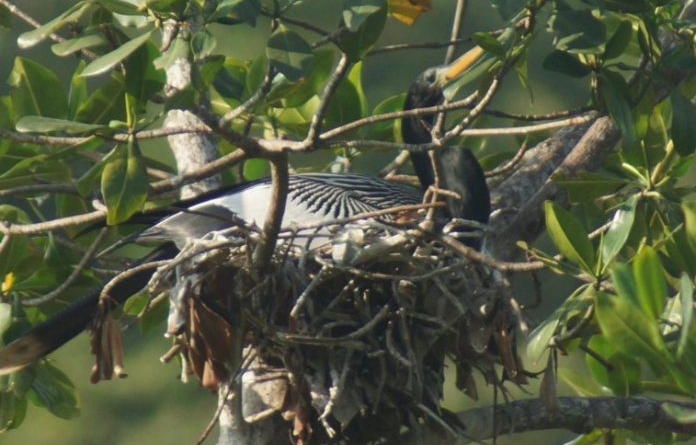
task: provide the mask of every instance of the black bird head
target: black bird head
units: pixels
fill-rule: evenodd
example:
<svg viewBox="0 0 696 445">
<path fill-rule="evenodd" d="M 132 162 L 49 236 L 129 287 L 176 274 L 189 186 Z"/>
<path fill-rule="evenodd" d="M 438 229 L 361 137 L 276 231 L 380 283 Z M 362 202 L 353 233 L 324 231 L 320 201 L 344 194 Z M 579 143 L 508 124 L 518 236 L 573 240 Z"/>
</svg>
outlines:
<svg viewBox="0 0 696 445">
<path fill-rule="evenodd" d="M 464 218 L 487 223 L 490 212 L 490 200 L 483 170 L 473 154 L 468 149 L 449 148 L 440 151 L 440 156 L 443 187 L 459 194 L 460 200 L 448 199 L 448 209 L 451 217 Z M 439 104 L 444 100 L 443 91 L 446 86 L 459 77 L 478 60 L 482 53 L 481 47 L 475 47 L 450 64 L 430 68 L 421 73 L 410 87 L 407 93 L 404 110 L 434 106 Z M 412 144 L 430 143 L 434 114 L 421 116 L 407 117 L 402 120 L 402 135 L 404 142 Z M 411 152 L 411 159 L 416 173 L 424 190 L 434 183 L 434 173 L 428 152 Z M 478 248 L 475 242 L 470 244 Z"/>
</svg>

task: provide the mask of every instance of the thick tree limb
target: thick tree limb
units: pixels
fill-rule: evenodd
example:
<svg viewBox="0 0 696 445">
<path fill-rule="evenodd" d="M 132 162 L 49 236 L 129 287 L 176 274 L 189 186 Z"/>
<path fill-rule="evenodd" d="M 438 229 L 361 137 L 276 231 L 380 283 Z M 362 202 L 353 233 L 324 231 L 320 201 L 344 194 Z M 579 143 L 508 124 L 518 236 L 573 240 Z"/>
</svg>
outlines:
<svg viewBox="0 0 696 445">
<path fill-rule="evenodd" d="M 455 438 L 443 431 L 426 426 L 425 431 L 408 433 L 396 441 L 390 442 L 396 445 L 415 445 L 425 443 L 436 443 L 444 445 L 468 443 L 474 441 L 481 441 L 502 435 L 531 431 L 551 429 L 566 429 L 580 434 L 589 432 L 595 429 L 619 429 L 640 432 L 671 432 L 692 435 L 696 434 L 696 421 L 681 422 L 668 414 L 670 409 L 696 410 L 696 404 L 679 403 L 645 398 L 600 397 L 596 398 L 570 397 L 561 397 L 558 401 L 558 410 L 548 410 L 540 399 L 522 400 L 498 406 L 494 416 L 494 408 L 490 407 L 467 410 L 456 415 L 465 428 L 465 437 Z"/>
</svg>

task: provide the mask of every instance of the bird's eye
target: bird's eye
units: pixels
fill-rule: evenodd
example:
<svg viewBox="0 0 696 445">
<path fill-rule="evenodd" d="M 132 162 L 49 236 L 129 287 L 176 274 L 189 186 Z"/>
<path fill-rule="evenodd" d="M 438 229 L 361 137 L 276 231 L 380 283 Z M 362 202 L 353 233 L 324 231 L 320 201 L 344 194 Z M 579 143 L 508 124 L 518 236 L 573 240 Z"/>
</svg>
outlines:
<svg viewBox="0 0 696 445">
<path fill-rule="evenodd" d="M 434 83 L 436 79 L 436 73 L 433 71 L 431 71 L 426 74 L 426 81 L 429 83 Z"/>
</svg>

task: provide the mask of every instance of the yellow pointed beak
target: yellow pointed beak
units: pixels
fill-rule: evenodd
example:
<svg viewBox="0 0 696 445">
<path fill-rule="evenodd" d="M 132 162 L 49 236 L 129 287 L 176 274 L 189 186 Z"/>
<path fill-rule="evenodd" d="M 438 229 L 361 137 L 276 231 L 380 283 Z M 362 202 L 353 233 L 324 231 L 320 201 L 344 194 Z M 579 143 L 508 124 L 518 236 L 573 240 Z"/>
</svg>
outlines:
<svg viewBox="0 0 696 445">
<path fill-rule="evenodd" d="M 474 65 L 474 63 L 480 59 L 484 52 L 483 48 L 479 46 L 475 46 L 457 59 L 448 66 L 445 72 L 444 77 L 445 82 L 449 82 L 457 78 Z"/>
</svg>

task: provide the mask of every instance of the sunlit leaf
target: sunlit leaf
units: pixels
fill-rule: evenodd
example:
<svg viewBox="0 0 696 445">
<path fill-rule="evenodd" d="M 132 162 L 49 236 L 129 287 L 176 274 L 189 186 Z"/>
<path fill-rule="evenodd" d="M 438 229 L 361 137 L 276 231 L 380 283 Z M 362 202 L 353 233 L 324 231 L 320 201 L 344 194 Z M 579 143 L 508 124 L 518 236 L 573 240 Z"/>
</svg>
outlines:
<svg viewBox="0 0 696 445">
<path fill-rule="evenodd" d="M 81 134 L 90 133 L 105 128 L 101 125 L 89 124 L 73 121 L 36 116 L 25 116 L 17 122 L 16 127 L 17 131 L 21 132 L 38 133 L 54 133 L 77 134 Z"/>
<path fill-rule="evenodd" d="M 218 5 L 214 13 L 209 18 L 210 21 L 216 21 L 226 23 L 226 20 L 230 20 L 240 22 L 244 22 L 252 26 L 256 26 L 256 21 L 261 11 L 261 4 L 259 0 L 222 0 Z"/>
<path fill-rule="evenodd" d="M 87 77 L 101 74 L 109 70 L 133 53 L 149 39 L 153 32 L 154 31 L 149 31 L 127 42 L 116 49 L 94 60 L 87 65 L 82 72 L 81 75 Z"/>
<path fill-rule="evenodd" d="M 51 49 L 53 53 L 59 56 L 66 56 L 82 50 L 99 46 L 106 45 L 108 42 L 102 34 L 98 33 L 93 33 L 91 34 L 87 34 L 71 39 L 66 40 L 52 45 Z"/>
<path fill-rule="evenodd" d="M 625 54 L 625 51 L 633 35 L 633 28 L 631 22 L 623 19 L 607 43 L 605 48 L 604 55 L 605 59 L 610 59 L 619 57 Z"/>
<path fill-rule="evenodd" d="M 603 240 L 601 252 L 604 266 L 608 266 L 622 249 L 628 239 L 630 233 L 634 222 L 639 195 L 633 195 L 618 208 L 614 214 L 611 224 Z"/>
<path fill-rule="evenodd" d="M 659 331 L 658 322 L 645 314 L 633 302 L 624 298 L 613 296 L 601 291 L 596 293 L 596 317 L 602 332 L 610 343 L 621 345 L 624 352 L 647 361 L 650 366 L 659 368 L 669 355 Z"/>
<path fill-rule="evenodd" d="M 679 296 L 681 304 L 682 313 L 681 314 L 682 323 L 677 351 L 677 358 L 680 359 L 684 354 L 691 329 L 691 323 L 693 316 L 694 309 L 693 305 L 694 301 L 693 297 L 694 289 L 693 283 L 690 278 L 686 273 L 682 273 L 680 280 L 680 287 Z"/>
<path fill-rule="evenodd" d="M 566 210 L 551 201 L 546 201 L 545 206 L 546 224 L 547 230 L 559 252 L 572 262 L 580 266 L 587 272 L 594 274 L 595 255 L 593 246 L 587 237 L 587 233 L 578 221 Z"/>
<path fill-rule="evenodd" d="M 338 35 L 338 45 L 348 56 L 351 61 L 357 62 L 363 58 L 381 35 L 386 22 L 387 12 L 387 8 L 384 7 L 374 13 L 369 15 L 355 32 L 351 32 L 347 27 L 341 29 L 341 31 Z"/>
<path fill-rule="evenodd" d="M 52 70 L 38 63 L 28 59 L 17 57 L 8 81 L 11 88 L 12 103 L 17 117 L 32 115 L 57 118 L 64 118 L 67 114 L 67 97 L 62 84 Z"/>
<path fill-rule="evenodd" d="M 125 117 L 125 93 L 126 89 L 123 76 L 119 73 L 114 73 L 106 83 L 91 94 L 79 107 L 76 114 L 75 119 L 81 122 L 97 124 L 107 124 L 112 120 L 123 120 Z"/>
<path fill-rule="evenodd" d="M 17 42 L 18 46 L 22 49 L 27 49 L 41 42 L 47 38 L 53 33 L 70 23 L 78 20 L 94 3 L 90 1 L 88 2 L 79 2 L 75 4 L 67 10 L 55 18 L 37 28 L 22 34 L 18 37 Z"/>
<path fill-rule="evenodd" d="M 665 278 L 665 273 L 659 258 L 657 254 L 653 248 L 649 246 L 644 246 L 636 256 L 633 265 L 633 270 L 640 306 L 646 314 L 657 320 L 661 315 L 664 309 L 664 304 L 667 297 L 667 284 Z"/>
<path fill-rule="evenodd" d="M 272 66 L 290 80 L 294 81 L 299 79 L 307 73 L 312 62 L 312 50 L 309 44 L 297 33 L 283 26 L 279 26 L 277 30 L 272 34 L 267 43 L 266 54 Z"/>
<path fill-rule="evenodd" d="M 343 21 L 350 32 L 356 32 L 369 16 L 378 12 L 385 6 L 385 0 L 345 0 L 343 11 L 342 13 Z"/>
</svg>

